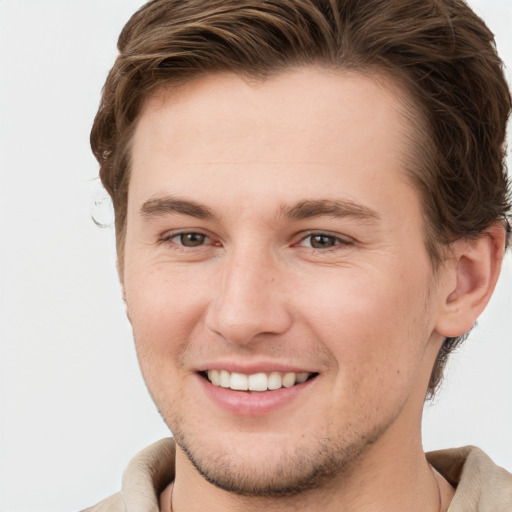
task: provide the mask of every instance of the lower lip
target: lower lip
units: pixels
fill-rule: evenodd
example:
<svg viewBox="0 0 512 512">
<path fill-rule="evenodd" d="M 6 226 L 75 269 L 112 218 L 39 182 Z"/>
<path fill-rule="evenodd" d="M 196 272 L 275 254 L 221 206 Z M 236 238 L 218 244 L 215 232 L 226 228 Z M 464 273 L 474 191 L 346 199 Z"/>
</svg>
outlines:
<svg viewBox="0 0 512 512">
<path fill-rule="evenodd" d="M 287 388 L 281 388 L 277 390 L 258 392 L 237 391 L 213 385 L 210 381 L 198 375 L 204 390 L 213 403 L 227 411 L 238 416 L 249 417 L 264 416 L 288 405 L 300 395 L 306 392 L 312 385 L 317 377 L 300 384 Z"/>
</svg>

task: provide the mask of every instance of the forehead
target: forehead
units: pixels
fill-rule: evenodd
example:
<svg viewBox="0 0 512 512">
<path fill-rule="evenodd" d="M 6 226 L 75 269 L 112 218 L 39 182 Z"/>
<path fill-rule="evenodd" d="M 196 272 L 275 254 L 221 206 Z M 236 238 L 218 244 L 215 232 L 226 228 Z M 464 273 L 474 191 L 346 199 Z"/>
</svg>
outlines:
<svg viewBox="0 0 512 512">
<path fill-rule="evenodd" d="M 387 186 L 405 186 L 404 162 L 409 152 L 408 147 L 410 124 L 403 112 L 401 89 L 388 80 L 353 72 L 308 68 L 285 71 L 267 80 L 248 80 L 233 74 L 220 74 L 203 77 L 174 89 L 161 89 L 146 101 L 135 132 L 132 156 L 132 173 L 129 196 L 132 204 L 140 205 L 152 196 L 164 194 L 200 194 L 204 200 L 223 201 L 231 194 L 239 198 L 247 194 L 248 202 L 256 197 L 270 205 L 273 197 L 282 202 L 292 201 L 305 194 L 314 199 L 333 191 L 350 199 L 362 199 L 385 181 Z"/>
<path fill-rule="evenodd" d="M 196 134 L 213 129 L 217 130 L 217 138 L 229 133 L 230 128 L 234 129 L 237 138 L 248 137 L 256 145 L 258 133 L 266 132 L 269 136 L 262 141 L 267 145 L 273 135 L 288 135 L 286 140 L 290 140 L 307 130 L 310 137 L 315 131 L 318 136 L 325 138 L 325 132 L 331 128 L 339 128 L 340 123 L 357 123 L 364 126 L 369 136 L 372 128 L 381 129 L 384 123 L 398 123 L 404 134 L 409 132 L 408 116 L 402 100 L 409 98 L 400 82 L 382 74 L 330 69 L 309 66 L 285 71 L 266 79 L 249 78 L 229 73 L 221 73 L 202 76 L 181 85 L 160 87 L 145 100 L 136 130 L 136 142 L 149 131 L 154 136 L 157 128 L 165 126 L 168 135 L 172 132 L 178 136 L 186 130 L 193 130 Z M 366 143 L 364 139 L 356 130 L 345 130 L 341 135 L 346 138 L 352 134 L 360 144 Z M 305 126 L 296 122 L 308 120 L 310 124 Z M 166 139 L 166 145 L 173 141 Z"/>
</svg>

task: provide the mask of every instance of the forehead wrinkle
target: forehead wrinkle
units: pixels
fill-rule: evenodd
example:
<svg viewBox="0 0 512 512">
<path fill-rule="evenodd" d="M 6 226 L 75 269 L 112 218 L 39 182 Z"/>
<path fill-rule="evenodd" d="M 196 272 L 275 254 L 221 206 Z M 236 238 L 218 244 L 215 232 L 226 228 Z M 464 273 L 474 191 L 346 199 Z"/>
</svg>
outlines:
<svg viewBox="0 0 512 512">
<path fill-rule="evenodd" d="M 296 220 L 300 220 L 318 216 L 345 217 L 351 217 L 368 221 L 377 221 L 381 218 L 376 211 L 364 205 L 345 200 L 316 199 L 318 200 L 307 200 L 301 201 L 291 206 L 282 205 L 280 209 L 279 216 Z"/>
<path fill-rule="evenodd" d="M 152 217 L 169 214 L 179 214 L 193 217 L 205 220 L 218 220 L 219 216 L 212 210 L 206 206 L 195 201 L 167 195 L 168 196 L 156 197 L 152 198 L 144 202 L 140 209 L 140 213 L 142 217 Z"/>
</svg>

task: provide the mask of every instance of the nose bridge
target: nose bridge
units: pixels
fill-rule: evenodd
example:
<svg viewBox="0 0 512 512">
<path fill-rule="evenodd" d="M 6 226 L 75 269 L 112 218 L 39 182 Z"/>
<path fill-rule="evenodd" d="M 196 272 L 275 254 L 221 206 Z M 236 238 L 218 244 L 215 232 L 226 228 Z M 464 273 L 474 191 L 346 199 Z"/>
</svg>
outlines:
<svg viewBox="0 0 512 512">
<path fill-rule="evenodd" d="M 221 271 L 220 286 L 208 312 L 207 319 L 208 327 L 219 334 L 231 343 L 242 344 L 248 343 L 259 334 L 278 334 L 286 331 L 291 321 L 283 296 L 283 290 L 280 286 L 279 271 L 276 260 L 270 252 L 261 247 L 256 249 L 252 244 L 241 245 L 226 255 Z"/>
</svg>

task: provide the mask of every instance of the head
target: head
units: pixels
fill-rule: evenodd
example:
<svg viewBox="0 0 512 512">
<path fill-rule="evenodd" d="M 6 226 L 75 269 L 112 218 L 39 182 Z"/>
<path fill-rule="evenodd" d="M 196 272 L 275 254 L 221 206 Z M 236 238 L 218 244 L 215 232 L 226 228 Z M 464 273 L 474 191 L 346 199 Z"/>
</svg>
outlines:
<svg viewBox="0 0 512 512">
<path fill-rule="evenodd" d="M 107 79 L 91 136 L 92 148 L 101 166 L 100 177 L 114 204 L 119 273 L 123 275 L 125 237 L 133 135 L 143 108 L 150 97 L 162 88 L 172 89 L 201 77 L 224 72 L 263 81 L 295 67 L 317 65 L 328 69 L 353 71 L 386 79 L 395 87 L 409 121 L 414 128 L 410 138 L 410 160 L 406 163 L 410 181 L 420 195 L 424 222 L 424 240 L 434 271 L 441 266 L 451 243 L 461 239 L 473 239 L 498 221 L 507 226 L 510 207 L 504 158 L 504 137 L 510 106 L 510 96 L 496 52 L 492 33 L 462 0 L 415 0 L 410 2 L 341 0 L 337 1 L 291 0 L 276 2 L 213 0 L 202 2 L 153 0 L 139 10 L 124 27 L 118 42 L 119 55 Z M 431 377 L 428 391 L 432 394 L 440 380 L 448 354 L 465 336 L 447 337 L 440 352 Z"/>
<path fill-rule="evenodd" d="M 411 451 L 419 445 L 423 400 L 436 389 L 447 354 L 470 328 L 492 292 L 503 252 L 509 203 L 503 145 L 510 98 L 490 32 L 462 1 L 413 1 L 179 1 L 159 0 L 148 3 L 128 22 L 119 39 L 120 54 L 108 78 L 92 133 L 92 147 L 101 165 L 101 180 L 114 200 L 119 270 L 141 367 L 150 392 L 177 441 L 179 466 L 200 474 L 221 489 L 252 496 L 293 495 L 350 472 L 365 460 L 367 469 L 389 449 Z M 260 394 L 242 394 L 232 388 L 250 386 L 283 387 Z M 301 382 L 289 388 L 288 378 Z"/>
</svg>

